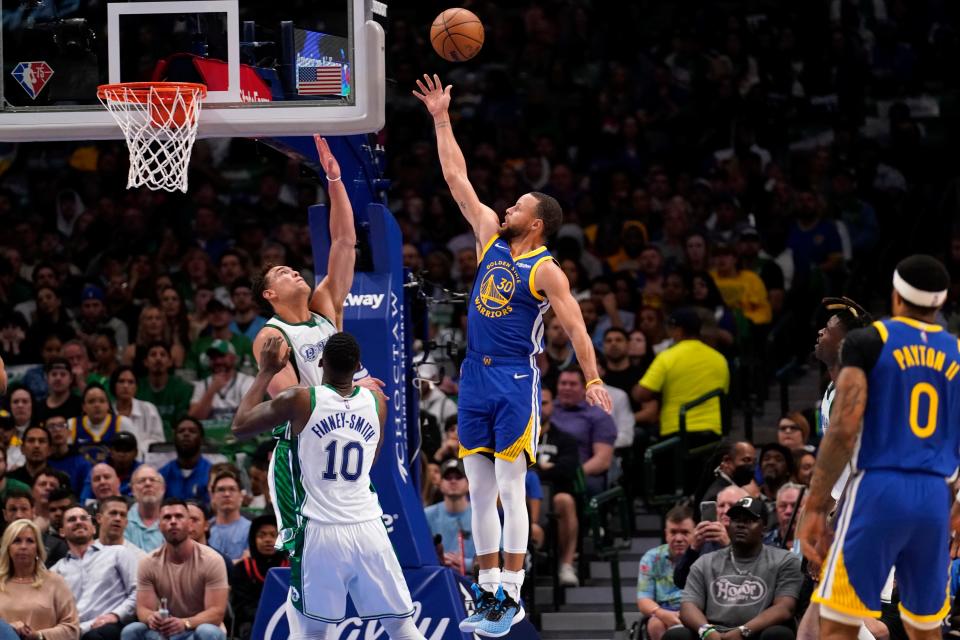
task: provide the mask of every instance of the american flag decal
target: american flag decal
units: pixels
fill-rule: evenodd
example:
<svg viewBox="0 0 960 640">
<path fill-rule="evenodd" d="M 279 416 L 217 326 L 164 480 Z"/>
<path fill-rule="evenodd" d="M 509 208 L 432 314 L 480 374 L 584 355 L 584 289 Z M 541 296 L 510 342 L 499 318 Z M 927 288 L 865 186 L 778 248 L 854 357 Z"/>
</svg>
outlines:
<svg viewBox="0 0 960 640">
<path fill-rule="evenodd" d="M 341 65 L 315 67 L 307 66 L 297 66 L 297 91 L 299 95 L 342 95 L 342 69 Z"/>
</svg>

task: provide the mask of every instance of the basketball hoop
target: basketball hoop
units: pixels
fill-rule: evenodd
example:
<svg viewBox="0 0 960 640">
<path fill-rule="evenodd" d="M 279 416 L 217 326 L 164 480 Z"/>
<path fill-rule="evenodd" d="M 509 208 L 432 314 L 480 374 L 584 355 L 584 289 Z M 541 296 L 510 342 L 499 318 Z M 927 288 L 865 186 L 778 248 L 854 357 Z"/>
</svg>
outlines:
<svg viewBox="0 0 960 640">
<path fill-rule="evenodd" d="M 207 95 L 207 86 L 191 83 L 159 82 L 139 82 L 100 85 L 97 92 L 98 98 L 110 112 L 123 132 L 130 154 L 127 189 L 144 185 L 153 190 L 187 191 L 187 169 L 197 132 L 201 102 Z"/>
</svg>

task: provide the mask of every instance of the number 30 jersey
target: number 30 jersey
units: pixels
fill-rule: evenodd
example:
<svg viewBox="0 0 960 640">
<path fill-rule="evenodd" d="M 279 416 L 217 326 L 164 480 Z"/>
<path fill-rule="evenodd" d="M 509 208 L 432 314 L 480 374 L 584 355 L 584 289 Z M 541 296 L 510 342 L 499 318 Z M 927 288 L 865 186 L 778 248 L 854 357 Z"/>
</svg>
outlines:
<svg viewBox="0 0 960 640">
<path fill-rule="evenodd" d="M 351 524 L 381 518 L 382 510 L 370 480 L 370 474 L 381 433 L 376 399 L 370 390 L 355 385 L 351 396 L 345 397 L 331 387 L 324 385 L 310 388 L 312 413 L 302 432 L 295 438 L 296 458 L 299 465 L 301 490 L 300 513 L 307 518 L 320 523 L 337 524 Z"/>
<path fill-rule="evenodd" d="M 867 397 L 862 430 L 853 461 L 859 470 L 886 469 L 920 472 L 951 478 L 960 464 L 960 348 L 957 338 L 936 325 L 927 324 L 910 318 L 893 317 L 847 334 L 841 353 L 841 365 L 859 367 L 867 373 Z M 834 401 L 834 411 L 838 408 L 839 395 Z"/>
</svg>

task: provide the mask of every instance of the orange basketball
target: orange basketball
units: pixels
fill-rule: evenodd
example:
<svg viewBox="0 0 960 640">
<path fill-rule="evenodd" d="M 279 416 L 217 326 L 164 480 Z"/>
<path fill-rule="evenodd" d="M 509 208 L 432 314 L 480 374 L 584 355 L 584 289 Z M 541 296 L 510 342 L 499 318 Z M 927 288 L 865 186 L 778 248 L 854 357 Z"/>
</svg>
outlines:
<svg viewBox="0 0 960 640">
<path fill-rule="evenodd" d="M 482 23 L 476 15 L 467 9 L 459 8 L 451 8 L 441 12 L 432 25 L 430 36 L 433 48 L 443 58 L 452 62 L 461 62 L 473 58 L 480 50 L 484 41 L 484 31 Z"/>
</svg>

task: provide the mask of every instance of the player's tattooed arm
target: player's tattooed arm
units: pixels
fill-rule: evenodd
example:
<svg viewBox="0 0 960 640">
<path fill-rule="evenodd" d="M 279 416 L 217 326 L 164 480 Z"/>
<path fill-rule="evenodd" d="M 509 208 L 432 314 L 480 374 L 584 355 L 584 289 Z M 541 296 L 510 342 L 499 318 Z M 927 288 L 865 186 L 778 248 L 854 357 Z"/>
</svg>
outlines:
<svg viewBox="0 0 960 640">
<path fill-rule="evenodd" d="M 821 445 L 811 485 L 807 508 L 813 511 L 827 511 L 831 503 L 830 491 L 841 475 L 844 468 L 851 460 L 858 436 L 860 432 L 867 399 L 867 380 L 865 372 L 857 367 L 848 366 L 841 369 L 836 382 L 836 395 L 831 409 L 830 428 Z"/>
</svg>

